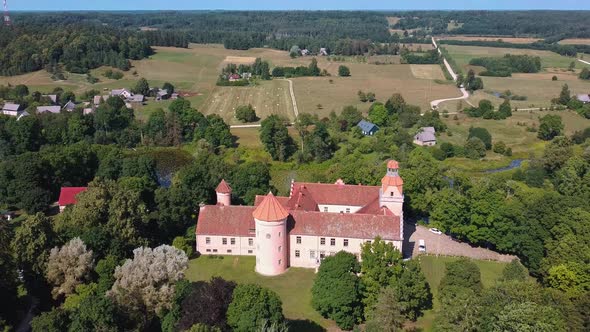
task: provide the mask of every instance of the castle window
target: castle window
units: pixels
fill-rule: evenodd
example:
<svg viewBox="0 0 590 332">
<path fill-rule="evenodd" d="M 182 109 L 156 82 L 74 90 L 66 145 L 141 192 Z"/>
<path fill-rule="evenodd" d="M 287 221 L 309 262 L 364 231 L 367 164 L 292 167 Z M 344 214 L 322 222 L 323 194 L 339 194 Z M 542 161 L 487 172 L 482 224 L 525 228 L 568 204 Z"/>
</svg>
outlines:
<svg viewBox="0 0 590 332">
<path fill-rule="evenodd" d="M 320 238 L 320 245 L 325 245 L 325 238 Z"/>
<path fill-rule="evenodd" d="M 328 212 L 328 207 L 324 207 L 324 212 Z"/>
<path fill-rule="evenodd" d="M 315 259 L 316 257 L 315 252 L 314 250 L 310 250 L 310 259 Z"/>
<path fill-rule="evenodd" d="M 236 239 L 235 238 L 231 238 L 230 241 L 231 245 L 235 245 L 236 241 Z"/>
<path fill-rule="evenodd" d="M 266 235 L 266 239 L 270 239 L 271 237 L 271 236 L 268 232 Z"/>
<path fill-rule="evenodd" d="M 367 244 L 371 244 L 373 242 L 371 240 L 367 240 L 366 242 Z"/>
<path fill-rule="evenodd" d="M 297 236 L 296 238 L 296 242 L 297 244 L 301 244 L 302 240 L 301 236 Z"/>
<path fill-rule="evenodd" d="M 300 250 L 295 250 L 295 257 L 299 258 L 300 256 Z"/>
<path fill-rule="evenodd" d="M 344 239 L 343 241 L 343 245 L 344 247 L 348 247 L 349 241 L 348 239 Z"/>
<path fill-rule="evenodd" d="M 227 238 L 222 238 L 222 243 L 223 245 L 227 245 Z"/>
<path fill-rule="evenodd" d="M 253 239 L 251 238 L 248 239 L 248 244 L 249 246 L 253 246 Z"/>
<path fill-rule="evenodd" d="M 232 251 L 233 250 L 229 249 L 228 248 L 227 253 L 232 253 Z"/>
<path fill-rule="evenodd" d="M 253 252 L 253 250 L 248 250 L 248 254 L 252 254 Z"/>
<path fill-rule="evenodd" d="M 206 237 L 205 242 L 206 240 L 206 244 L 210 244 L 211 242 L 211 238 L 210 237 Z"/>
<path fill-rule="evenodd" d="M 390 196 L 393 197 L 394 196 L 394 192 L 390 192 Z"/>
<path fill-rule="evenodd" d="M 320 251 L 320 260 L 323 260 L 325 257 L 325 252 L 324 251 Z"/>
<path fill-rule="evenodd" d="M 206 252 L 211 252 L 211 249 L 206 249 Z"/>
<path fill-rule="evenodd" d="M 215 253 L 219 250 L 216 249 L 211 250 Z"/>
<path fill-rule="evenodd" d="M 335 238 L 331 238 L 330 243 L 331 246 L 335 246 L 336 242 L 336 239 Z"/>
<path fill-rule="evenodd" d="M 281 265 L 281 259 L 278 260 L 278 265 Z"/>
<path fill-rule="evenodd" d="M 346 208 L 346 213 L 350 213 L 351 212 L 350 208 Z"/>
<path fill-rule="evenodd" d="M 279 246 L 278 248 L 278 252 L 281 252 L 282 246 Z"/>
<path fill-rule="evenodd" d="M 281 232 L 279 232 L 278 235 L 278 237 L 281 237 Z"/>
</svg>

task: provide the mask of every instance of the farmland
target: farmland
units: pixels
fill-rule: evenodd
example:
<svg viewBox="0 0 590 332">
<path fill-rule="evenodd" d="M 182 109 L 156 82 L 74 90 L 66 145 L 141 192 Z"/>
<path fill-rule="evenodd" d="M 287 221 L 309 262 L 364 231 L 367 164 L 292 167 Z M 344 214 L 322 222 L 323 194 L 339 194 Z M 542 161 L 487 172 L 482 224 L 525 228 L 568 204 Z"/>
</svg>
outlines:
<svg viewBox="0 0 590 332">
<path fill-rule="evenodd" d="M 567 38 L 569 39 L 564 39 L 560 41 L 559 40 L 559 44 L 568 45 L 590 45 L 590 38 Z"/>
<path fill-rule="evenodd" d="M 456 35 L 448 36 L 440 37 L 441 40 L 448 40 L 471 41 L 498 41 L 500 40 L 504 42 L 518 44 L 526 44 L 533 43 L 539 41 L 539 38 L 516 37 L 500 36 L 474 36 Z"/>
</svg>

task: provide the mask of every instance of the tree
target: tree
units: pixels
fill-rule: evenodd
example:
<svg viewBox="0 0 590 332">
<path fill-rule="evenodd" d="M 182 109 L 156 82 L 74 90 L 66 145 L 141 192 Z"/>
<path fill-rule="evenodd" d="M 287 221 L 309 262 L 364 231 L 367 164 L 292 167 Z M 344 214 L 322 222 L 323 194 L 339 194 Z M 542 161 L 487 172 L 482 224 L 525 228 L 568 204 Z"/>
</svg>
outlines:
<svg viewBox="0 0 590 332">
<path fill-rule="evenodd" d="M 149 94 L 150 88 L 148 81 L 144 78 L 140 78 L 138 82 L 136 84 L 133 90 L 134 93 L 139 94 L 146 96 Z"/>
<path fill-rule="evenodd" d="M 360 101 L 363 102 L 363 103 L 368 101 L 367 97 L 365 93 L 363 91 L 359 90 L 357 94 L 358 96 Z"/>
<path fill-rule="evenodd" d="M 243 284 L 237 286 L 233 292 L 232 300 L 227 311 L 227 320 L 228 324 L 234 331 L 241 332 L 246 332 L 253 331 L 269 321 L 272 324 L 280 324 L 284 319 L 281 300 L 278 295 L 274 292 L 268 289 L 252 284 Z"/>
<path fill-rule="evenodd" d="M 351 75 L 350 70 L 349 68 L 343 65 L 340 65 L 338 69 L 338 75 L 342 77 L 347 77 Z"/>
<path fill-rule="evenodd" d="M 14 235 L 14 233 L 8 222 L 0 222 L 0 271 L 3 271 L 0 274 L 0 298 L 3 299 L 0 303 L 0 330 L 4 330 L 2 321 L 16 316 L 16 309 L 14 304 L 17 300 L 17 270 L 11 246 L 11 240 Z"/>
<path fill-rule="evenodd" d="M 403 325 L 405 318 L 401 312 L 401 306 L 397 301 L 395 291 L 391 288 L 387 287 L 379 295 L 377 302 L 371 310 L 372 314 L 370 319 L 368 319 L 366 326 L 366 332 L 392 332 L 403 331 Z"/>
<path fill-rule="evenodd" d="M 486 147 L 485 145 L 479 137 L 471 137 L 471 139 L 470 137 L 465 145 L 464 150 L 465 156 L 471 159 L 478 159 L 486 156 Z"/>
<path fill-rule="evenodd" d="M 529 274 L 527 269 L 521 264 L 519 260 L 515 259 L 508 264 L 504 268 L 502 272 L 501 281 L 525 281 Z"/>
<path fill-rule="evenodd" d="M 51 250 L 48 261 L 46 275 L 49 282 L 54 285 L 52 292 L 53 297 L 57 298 L 63 295 L 67 296 L 73 293 L 77 285 L 83 283 L 88 277 L 93 265 L 93 254 L 92 250 L 87 250 L 85 245 L 80 238 L 74 238 L 60 248 L 56 247 Z"/>
<path fill-rule="evenodd" d="M 570 102 L 571 98 L 571 93 L 567 84 L 562 85 L 562 89 L 559 96 L 557 100 L 558 103 L 562 105 L 566 105 Z"/>
<path fill-rule="evenodd" d="M 16 228 L 15 234 L 11 244 L 13 252 L 15 253 L 15 258 L 18 268 L 24 270 L 26 278 L 33 278 L 43 275 L 45 270 L 47 260 L 49 255 L 48 252 L 55 238 L 49 219 L 41 213 L 26 218 L 20 226 Z"/>
<path fill-rule="evenodd" d="M 421 316 L 423 311 L 432 308 L 432 294 L 428 283 L 425 276 L 422 271 L 419 262 L 415 260 L 411 260 L 403 263 L 403 268 L 400 274 L 394 275 L 390 286 L 394 292 L 396 300 L 399 306 L 400 313 L 408 319 L 415 321 Z"/>
<path fill-rule="evenodd" d="M 207 282 L 199 282 L 191 284 L 189 293 L 183 299 L 181 305 L 181 314 L 177 326 L 180 331 L 185 330 L 196 324 L 200 323 L 205 325 L 218 327 L 224 330 L 228 329 L 226 318 L 226 313 L 229 307 L 232 302 L 234 289 L 236 288 L 236 283 L 216 277 Z"/>
<path fill-rule="evenodd" d="M 379 293 L 390 284 L 392 278 L 396 275 L 401 274 L 402 266 L 402 254 L 390 243 L 385 242 L 381 238 L 377 237 L 374 241 L 361 244 L 361 280 L 363 287 L 363 302 L 365 309 L 365 316 L 368 317 L 370 312 L 373 308 L 377 300 Z"/>
<path fill-rule="evenodd" d="M 173 247 L 167 245 L 163 245 L 153 249 L 149 248 L 137 248 L 133 252 L 135 258 L 126 260 L 122 266 L 118 266 L 115 271 L 115 281 L 111 289 L 106 294 L 130 314 L 137 314 L 140 326 L 144 326 L 154 314 L 159 314 L 171 307 L 175 288 L 173 284 L 184 277 L 184 271 L 187 267 L 188 261 L 185 253 Z"/>
<path fill-rule="evenodd" d="M 452 262 L 446 264 L 445 274 L 441 280 L 439 287 L 441 295 L 442 297 L 446 290 L 454 287 L 465 288 L 471 290 L 477 294 L 481 293 L 483 289 L 483 285 L 481 281 L 481 275 L 479 267 L 471 260 L 463 258 L 456 261 Z"/>
<path fill-rule="evenodd" d="M 362 315 L 362 307 L 361 298 L 359 290 L 359 279 L 357 275 L 361 270 L 355 255 L 342 251 L 333 256 L 326 257 L 321 264 L 312 288 L 312 305 L 322 316 L 334 320 L 339 327 L 347 330 L 352 328 L 360 319 Z"/>
<path fill-rule="evenodd" d="M 493 146 L 493 152 L 500 154 L 504 154 L 506 151 L 506 146 L 504 142 L 502 141 L 498 141 L 500 142 L 496 142 Z"/>
<path fill-rule="evenodd" d="M 239 120 L 243 122 L 253 122 L 257 120 L 257 117 L 254 108 L 250 105 L 243 105 L 238 107 L 237 106 L 235 113 L 235 117 Z"/>
<path fill-rule="evenodd" d="M 580 79 L 585 80 L 590 80 L 590 70 L 586 67 L 584 67 L 580 73 L 579 76 Z"/>
<path fill-rule="evenodd" d="M 388 112 L 384 105 L 380 104 L 370 108 L 368 116 L 369 120 L 370 121 L 378 126 L 383 126 L 387 124 L 388 120 L 389 117 Z"/>
<path fill-rule="evenodd" d="M 215 114 L 211 114 L 206 117 L 207 121 L 207 126 L 204 132 L 203 138 L 213 146 L 216 147 L 222 146 L 231 147 L 233 144 L 233 137 L 230 131 L 230 127 L 219 115 Z"/>
<path fill-rule="evenodd" d="M 33 318 L 31 322 L 31 327 L 33 332 L 62 332 L 68 330 L 69 321 L 67 312 L 59 308 L 55 308 L 49 312 L 45 312 Z"/>
<path fill-rule="evenodd" d="M 69 331 L 74 332 L 95 331 L 99 332 L 116 331 L 121 331 L 120 327 L 123 323 L 122 319 L 117 311 L 115 306 L 110 299 L 101 294 L 96 294 L 83 299 L 77 309 L 70 314 L 71 322 Z"/>
<path fill-rule="evenodd" d="M 344 107 L 340 116 L 340 118 L 344 121 L 346 121 L 346 129 L 348 130 L 353 127 L 357 125 L 362 119 L 362 114 L 356 107 L 352 106 L 348 106 Z"/>
<path fill-rule="evenodd" d="M 485 150 L 490 150 L 492 147 L 492 137 L 488 130 L 484 128 L 475 127 L 471 127 L 469 130 L 468 139 L 475 137 L 479 138 L 485 145 Z"/>
<path fill-rule="evenodd" d="M 554 115 L 548 114 L 540 118 L 540 123 L 537 137 L 538 136 L 541 139 L 546 140 L 550 140 L 557 136 L 561 135 L 562 131 L 564 128 L 561 117 L 558 115 Z"/>
<path fill-rule="evenodd" d="M 166 81 L 163 85 L 162 89 L 167 91 L 170 95 L 174 93 L 175 92 L 175 88 L 171 83 L 167 82 Z"/>
<path fill-rule="evenodd" d="M 500 106 L 498 112 L 500 118 L 503 119 L 507 118 L 511 116 L 512 116 L 512 110 L 511 106 L 510 101 L 507 97 L 502 104 Z"/>
<path fill-rule="evenodd" d="M 285 120 L 276 115 L 271 115 L 261 122 L 260 138 L 266 150 L 274 160 L 285 161 L 295 152 L 296 148 L 294 141 L 289 134 L 285 124 Z"/>
<path fill-rule="evenodd" d="M 510 304 L 501 311 L 496 322 L 494 324 L 494 331 L 537 331 L 542 332 L 567 331 L 566 323 L 557 310 L 547 306 L 541 305 L 531 302 L 520 303 Z"/>
<path fill-rule="evenodd" d="M 367 92 L 366 95 L 367 100 L 370 102 L 374 102 L 376 100 L 376 96 L 374 92 Z"/>
</svg>

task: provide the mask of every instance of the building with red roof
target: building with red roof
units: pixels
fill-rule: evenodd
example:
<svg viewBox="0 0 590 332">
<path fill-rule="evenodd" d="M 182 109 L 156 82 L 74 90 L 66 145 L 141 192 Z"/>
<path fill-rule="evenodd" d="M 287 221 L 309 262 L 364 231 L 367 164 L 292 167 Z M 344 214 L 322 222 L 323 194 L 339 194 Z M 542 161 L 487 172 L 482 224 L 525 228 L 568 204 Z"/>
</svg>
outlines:
<svg viewBox="0 0 590 332">
<path fill-rule="evenodd" d="M 77 202 L 76 196 L 80 193 L 86 191 L 88 187 L 62 187 L 61 189 L 59 198 L 58 203 L 60 211 L 62 213 L 66 206 L 76 204 Z"/>
<path fill-rule="evenodd" d="M 292 182 L 289 196 L 275 196 L 271 193 L 256 197 L 254 206 L 231 206 L 231 187 L 223 179 L 216 190 L 218 199 L 217 205 L 203 206 L 200 211 L 196 229 L 196 250 L 204 255 L 216 254 L 231 255 L 256 255 L 256 272 L 265 275 L 278 275 L 285 272 L 290 266 L 316 268 L 326 256 L 333 255 L 339 251 L 347 251 L 360 257 L 361 244 L 371 241 L 378 237 L 402 250 L 403 236 L 403 181 L 398 172 L 399 164 L 392 160 L 387 163 L 387 171 L 379 186 L 347 185 L 340 178 L 335 184 Z"/>
</svg>

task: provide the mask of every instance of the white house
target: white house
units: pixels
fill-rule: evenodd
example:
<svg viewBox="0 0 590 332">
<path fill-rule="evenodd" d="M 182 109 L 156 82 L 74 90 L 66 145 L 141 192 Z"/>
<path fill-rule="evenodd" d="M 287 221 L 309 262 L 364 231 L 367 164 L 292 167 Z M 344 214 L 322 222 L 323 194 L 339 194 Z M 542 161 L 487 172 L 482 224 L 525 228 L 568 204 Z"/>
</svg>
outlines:
<svg viewBox="0 0 590 332">
<path fill-rule="evenodd" d="M 435 128 L 431 127 L 424 127 L 420 128 L 418 133 L 414 136 L 414 140 L 413 143 L 422 146 L 432 146 L 436 145 L 436 143 Z"/>
</svg>

